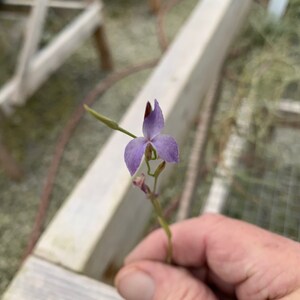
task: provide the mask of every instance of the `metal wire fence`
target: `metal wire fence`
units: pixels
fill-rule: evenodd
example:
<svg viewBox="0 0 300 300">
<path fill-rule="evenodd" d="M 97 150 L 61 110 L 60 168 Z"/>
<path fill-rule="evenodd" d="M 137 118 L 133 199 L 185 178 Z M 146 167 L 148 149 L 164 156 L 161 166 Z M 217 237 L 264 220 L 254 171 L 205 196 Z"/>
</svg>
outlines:
<svg viewBox="0 0 300 300">
<path fill-rule="evenodd" d="M 245 152 L 239 164 L 233 184 L 228 198 L 225 205 L 223 213 L 229 216 L 241 219 L 293 239 L 300 241 L 300 158 L 298 150 L 300 145 L 300 130 L 289 128 L 277 128 L 272 136 L 267 147 L 262 151 L 251 152 L 250 148 Z M 251 162 L 249 166 L 249 157 L 251 157 Z"/>
</svg>

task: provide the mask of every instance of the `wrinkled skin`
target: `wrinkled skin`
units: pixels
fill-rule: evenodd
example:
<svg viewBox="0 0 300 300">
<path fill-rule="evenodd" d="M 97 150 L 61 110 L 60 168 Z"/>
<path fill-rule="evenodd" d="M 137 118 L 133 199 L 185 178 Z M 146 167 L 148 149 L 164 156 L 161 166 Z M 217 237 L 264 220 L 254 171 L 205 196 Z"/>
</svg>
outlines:
<svg viewBox="0 0 300 300">
<path fill-rule="evenodd" d="M 174 252 L 173 256 L 174 264 L 170 266 L 164 263 L 167 250 L 167 239 L 162 230 L 158 230 L 146 237 L 129 255 L 125 261 L 125 266 L 121 269 L 116 278 L 116 285 L 122 296 L 129 300 L 150 300 L 188 300 L 197 299 L 202 300 L 229 299 L 252 300 L 278 299 L 287 300 L 300 300 L 300 247 L 298 243 L 243 222 L 217 215 L 208 214 L 201 217 L 188 220 L 172 226 Z M 138 287 L 132 292 L 128 294 L 129 285 L 127 279 L 137 272 L 141 272 L 153 279 L 153 292 L 147 294 L 146 289 L 140 291 Z"/>
</svg>

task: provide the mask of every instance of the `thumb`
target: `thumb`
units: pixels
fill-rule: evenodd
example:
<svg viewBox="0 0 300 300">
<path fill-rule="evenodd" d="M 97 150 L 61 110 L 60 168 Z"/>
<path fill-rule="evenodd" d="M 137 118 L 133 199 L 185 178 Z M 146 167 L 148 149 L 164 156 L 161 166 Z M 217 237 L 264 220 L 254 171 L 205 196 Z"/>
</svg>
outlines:
<svg viewBox="0 0 300 300">
<path fill-rule="evenodd" d="M 115 281 L 116 286 L 120 294 L 127 300 L 164 300 L 168 299 L 177 300 L 189 300 L 193 299 L 206 300 L 215 300 L 217 299 L 209 288 L 203 283 L 192 276 L 188 271 L 158 262 L 148 261 L 141 261 L 124 266 L 118 274 Z"/>
</svg>

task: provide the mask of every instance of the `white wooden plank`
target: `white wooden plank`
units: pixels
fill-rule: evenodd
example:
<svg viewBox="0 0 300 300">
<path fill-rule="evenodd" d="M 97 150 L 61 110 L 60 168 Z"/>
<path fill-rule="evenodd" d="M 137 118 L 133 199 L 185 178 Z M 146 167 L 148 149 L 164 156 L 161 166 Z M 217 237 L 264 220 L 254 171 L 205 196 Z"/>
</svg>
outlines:
<svg viewBox="0 0 300 300">
<path fill-rule="evenodd" d="M 96 28 L 101 25 L 102 21 L 100 15 L 102 9 L 102 5 L 100 1 L 94 1 L 89 7 L 59 34 L 48 46 L 44 48 L 34 56 L 28 70 L 28 79 L 24 93 L 27 96 L 32 95 L 50 75 L 52 73 L 59 68 L 59 67 L 77 48 L 86 39 L 91 36 L 95 29 Z M 11 99 L 17 87 L 17 79 L 14 78 L 6 84 L 4 86 L 0 91 L 0 105 L 8 106 Z"/>
<path fill-rule="evenodd" d="M 250 129 L 253 108 L 245 99 L 239 111 L 237 122 L 238 133 L 233 129 L 226 146 L 222 156 L 223 158 L 216 170 L 216 175 L 214 178 L 207 198 L 205 204 L 202 209 L 202 213 L 221 213 L 227 197 L 233 179 L 233 175 L 234 169 L 241 154 L 245 146 L 246 142 L 245 138 L 242 135 L 247 133 Z"/>
<path fill-rule="evenodd" d="M 49 0 L 48 7 L 56 8 L 71 9 L 84 9 L 86 6 L 87 8 L 87 3 L 82 1 L 77 1 L 67 0 L 69 1 L 61 0 Z M 2 5 L 19 6 L 34 6 L 36 2 L 35 0 L 2 0 Z"/>
<path fill-rule="evenodd" d="M 31 94 L 48 78 L 51 73 L 58 69 L 59 66 L 84 42 L 101 23 L 100 11 L 102 10 L 102 5 L 100 1 L 94 1 L 81 15 L 63 30 L 52 42 L 49 46 L 39 52 L 31 64 L 30 73 L 31 81 L 28 83 L 29 87 L 28 93 Z"/>
<path fill-rule="evenodd" d="M 278 106 L 278 110 L 283 113 L 288 114 L 300 114 L 300 102 L 298 101 L 293 100 L 289 99 L 283 99 L 279 102 Z"/>
<path fill-rule="evenodd" d="M 61 300 L 121 300 L 121 298 L 113 287 L 104 284 L 100 282 L 72 272 L 35 257 L 30 257 L 21 268 L 1 299 L 4 300 L 46 300 L 50 299 Z"/>
<path fill-rule="evenodd" d="M 123 149 L 130 139 L 119 133 L 114 133 L 105 144 L 88 170 L 46 230 L 38 244 L 35 253 L 39 256 L 73 270 L 99 278 L 111 260 L 120 257 L 123 252 L 133 245 L 142 233 L 150 212 L 150 205 L 139 192 L 131 188 L 131 180 L 123 162 Z M 174 136 L 181 144 L 189 127 L 190 122 L 194 117 L 216 71 L 220 67 L 229 46 L 249 10 L 251 1 L 223 0 L 203 0 L 197 6 L 191 16 L 142 90 L 133 102 L 121 121 L 121 126 L 137 134 L 141 131 L 142 118 L 146 101 L 157 98 L 160 102 L 166 120 L 166 131 Z"/>
<path fill-rule="evenodd" d="M 286 10 L 288 5 L 288 0 L 270 0 L 268 6 L 268 11 L 270 15 L 273 19 L 277 21 L 282 18 L 285 13 Z"/>
<path fill-rule="evenodd" d="M 22 91 L 25 89 L 28 76 L 28 68 L 31 60 L 33 56 L 38 49 L 40 39 L 43 29 L 47 13 L 48 7 L 48 0 L 40 0 L 35 2 L 35 4 L 32 8 L 29 18 L 28 26 L 26 31 L 25 38 L 17 66 L 16 75 L 15 73 L 16 85 L 12 99 L 13 103 L 22 104 L 24 101 L 25 96 Z"/>
</svg>

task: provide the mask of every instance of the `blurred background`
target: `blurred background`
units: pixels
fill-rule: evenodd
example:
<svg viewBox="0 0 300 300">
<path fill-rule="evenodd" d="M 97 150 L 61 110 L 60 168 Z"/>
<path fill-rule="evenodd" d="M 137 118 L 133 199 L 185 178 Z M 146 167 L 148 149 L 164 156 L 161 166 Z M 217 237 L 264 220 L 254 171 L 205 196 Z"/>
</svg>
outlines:
<svg viewBox="0 0 300 300">
<path fill-rule="evenodd" d="M 24 104 L 10 107 L 9 114 L 4 106 L 0 115 L 0 225 L 0 293 L 2 293 L 17 270 L 33 238 L 32 232 L 36 223 L 43 229 L 72 190 L 111 133 L 82 112 L 83 101 L 91 101 L 93 108 L 118 121 L 147 79 L 156 63 L 198 2 L 193 0 L 162 1 L 160 11 L 155 13 L 148 1 L 128 0 L 104 1 L 103 16 L 106 40 L 113 64 L 112 70 L 103 70 L 93 35 L 85 40 L 79 47 L 39 88 Z M 278 104 L 284 99 L 300 104 L 300 0 L 290 0 L 278 15 L 270 10 L 270 1 L 253 1 L 251 12 L 240 35 L 232 46 L 216 86 L 218 102 L 213 112 L 204 154 L 198 166 L 197 178 L 189 216 L 198 215 L 205 202 L 218 166 L 222 163 L 224 149 L 232 131 L 238 133 L 247 143 L 234 170 L 227 170 L 233 178 L 223 213 L 233 217 L 243 219 L 300 241 L 300 120 L 299 113 L 284 115 L 278 114 Z M 3 0 L 0 6 L 0 86 L 4 86 L 17 71 L 30 13 L 30 5 L 7 3 Z M 201 112 L 191 128 L 185 147 L 181 151 L 181 163 L 170 182 L 162 191 L 164 206 L 170 220 L 175 220 L 191 162 L 191 153 L 201 118 Z M 82 13 L 83 9 L 58 8 L 49 6 L 37 49 L 42 49 L 51 43 L 56 36 Z M 240 133 L 237 124 L 241 103 L 246 97 L 253 106 L 252 128 L 247 132 Z M 45 209 L 35 218 L 42 200 Z M 58 165 L 57 174 L 48 168 Z M 51 174 L 54 181 L 53 186 L 48 182 Z M 55 159 L 63 152 L 62 160 Z M 145 232 L 153 227 L 151 222 Z M 63 0 L 68 3 L 77 1 Z"/>
</svg>

